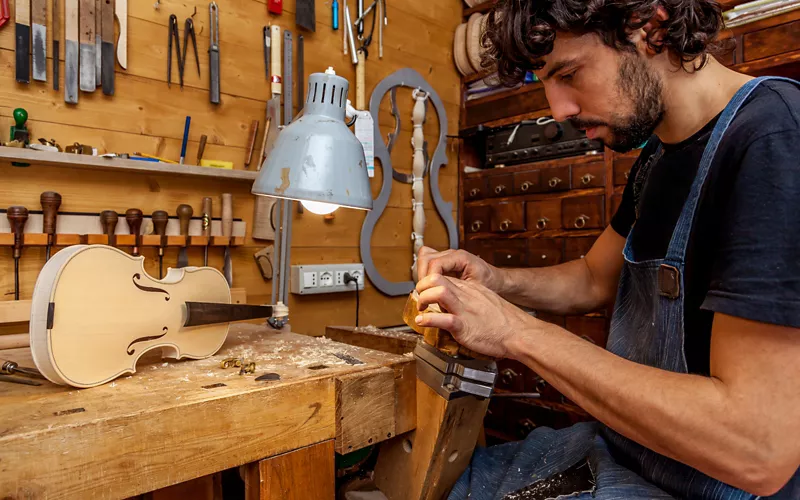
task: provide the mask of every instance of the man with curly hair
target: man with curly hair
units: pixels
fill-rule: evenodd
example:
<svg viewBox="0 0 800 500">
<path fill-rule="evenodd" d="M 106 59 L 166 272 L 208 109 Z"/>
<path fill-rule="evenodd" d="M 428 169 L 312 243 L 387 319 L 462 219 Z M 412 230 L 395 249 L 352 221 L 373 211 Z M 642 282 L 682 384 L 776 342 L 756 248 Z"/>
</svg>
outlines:
<svg viewBox="0 0 800 500">
<path fill-rule="evenodd" d="M 536 429 L 523 441 L 475 451 L 471 465 L 454 487 L 451 498 L 495 499 L 550 477 L 516 498 L 543 498 L 572 493 L 552 486 L 575 483 L 588 466 L 595 485 L 594 498 L 800 499 L 800 146 L 800 87 L 786 79 L 754 79 L 726 68 L 715 59 L 722 22 L 720 5 L 712 0 L 501 0 L 489 15 L 484 39 L 486 67 L 495 67 L 504 83 L 517 83 L 532 69 L 543 83 L 554 119 L 567 120 L 616 151 L 628 151 L 647 142 L 631 172 L 618 213 L 584 259 L 548 268 L 500 270 L 461 250 L 440 252 L 424 248 L 419 257 L 420 310 L 435 302 L 447 309 L 447 314 L 421 314 L 419 324 L 449 330 L 463 345 L 488 355 L 521 361 L 600 421 L 560 430 Z M 523 312 L 517 305 L 558 314 L 581 314 L 614 305 L 607 350 Z"/>
</svg>

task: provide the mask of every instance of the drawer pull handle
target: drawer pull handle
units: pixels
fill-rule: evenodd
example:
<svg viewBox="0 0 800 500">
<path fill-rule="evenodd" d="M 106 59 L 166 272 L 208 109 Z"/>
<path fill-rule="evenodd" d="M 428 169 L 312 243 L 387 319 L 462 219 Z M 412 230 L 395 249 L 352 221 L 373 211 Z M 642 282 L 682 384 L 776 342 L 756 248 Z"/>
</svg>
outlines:
<svg viewBox="0 0 800 500">
<path fill-rule="evenodd" d="M 595 177 L 595 176 L 589 173 L 586 173 L 581 179 L 582 184 L 585 185 L 589 185 Z"/>
<path fill-rule="evenodd" d="M 506 187 L 503 185 L 499 185 L 495 187 L 494 191 L 496 194 L 500 194 L 505 191 Z"/>
<path fill-rule="evenodd" d="M 548 181 L 548 185 L 552 188 L 554 188 L 558 186 L 562 181 L 561 179 L 557 177 L 553 177 Z"/>
<path fill-rule="evenodd" d="M 541 257 L 541 259 L 544 260 L 542 261 L 547 260 L 547 256 L 546 254 L 542 254 Z"/>
<path fill-rule="evenodd" d="M 478 220 L 476 220 L 472 222 L 471 227 L 472 232 L 479 232 L 480 229 L 482 225 L 482 221 Z"/>
<path fill-rule="evenodd" d="M 505 385 L 511 385 L 518 376 L 518 374 L 512 369 L 508 368 L 501 371 L 501 382 Z"/>
<path fill-rule="evenodd" d="M 545 391 L 546 390 L 548 385 L 546 381 L 540 377 L 537 376 L 534 381 L 534 385 L 537 392 L 541 393 Z"/>
<path fill-rule="evenodd" d="M 589 217 L 585 215 L 581 215 L 575 219 L 574 225 L 576 229 L 581 229 L 585 227 L 587 223 L 590 219 Z"/>
<path fill-rule="evenodd" d="M 526 192 L 528 191 L 531 186 L 533 186 L 532 182 L 526 181 L 522 183 L 522 184 L 520 187 L 521 191 Z"/>
<path fill-rule="evenodd" d="M 500 225 L 500 230 L 503 232 L 507 231 L 511 226 L 512 222 L 511 220 L 507 219 L 503 221 L 502 221 Z"/>
<path fill-rule="evenodd" d="M 549 219 L 545 217 L 539 218 L 536 224 L 537 229 L 542 230 L 546 229 Z"/>
<path fill-rule="evenodd" d="M 473 198 L 478 196 L 480 192 L 480 189 L 478 188 L 473 188 L 469 193 L 471 198 L 472 196 Z"/>
<path fill-rule="evenodd" d="M 624 176 L 625 180 L 628 180 L 629 178 L 630 171 L 626 171 L 625 173 L 624 171 Z"/>
</svg>

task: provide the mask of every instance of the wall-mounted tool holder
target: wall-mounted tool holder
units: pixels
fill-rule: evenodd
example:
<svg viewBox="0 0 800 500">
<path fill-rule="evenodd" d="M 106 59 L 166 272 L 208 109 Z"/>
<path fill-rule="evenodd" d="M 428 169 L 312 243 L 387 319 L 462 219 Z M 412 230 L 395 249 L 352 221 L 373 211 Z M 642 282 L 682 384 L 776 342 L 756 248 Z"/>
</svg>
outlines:
<svg viewBox="0 0 800 500">
<path fill-rule="evenodd" d="M 94 244 L 108 245 L 108 235 L 100 234 L 56 234 L 54 246 L 60 247 L 81 244 L 96 245 Z M 209 246 L 213 247 L 242 246 L 245 238 L 241 236 L 234 237 L 214 236 L 209 237 L 201 236 L 189 236 L 189 247 L 202 247 Z M 38 246 L 43 247 L 47 245 L 47 234 L 27 233 L 23 235 L 23 247 Z M 141 235 L 140 247 L 161 247 L 161 237 L 157 235 Z M 117 234 L 115 246 L 122 247 L 133 246 L 135 242 L 134 235 L 124 234 Z M 183 236 L 167 236 L 166 247 L 184 247 L 186 241 Z M 14 235 L 10 233 L 0 233 L 0 247 L 11 247 L 14 243 Z"/>
</svg>

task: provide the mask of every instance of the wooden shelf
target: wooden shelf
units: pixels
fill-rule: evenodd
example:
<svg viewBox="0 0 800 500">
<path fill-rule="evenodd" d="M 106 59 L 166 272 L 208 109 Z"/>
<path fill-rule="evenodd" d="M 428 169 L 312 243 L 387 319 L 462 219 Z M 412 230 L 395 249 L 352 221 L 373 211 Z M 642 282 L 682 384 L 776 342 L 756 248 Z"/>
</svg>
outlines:
<svg viewBox="0 0 800 500">
<path fill-rule="evenodd" d="M 171 175 L 220 180 L 226 180 L 251 183 L 255 181 L 258 173 L 254 171 L 232 170 L 157 162 L 152 162 L 65 153 L 39 151 L 21 148 L 0 147 L 0 162 L 18 162 L 36 165 L 106 171 L 118 171 L 148 174 Z"/>
<path fill-rule="evenodd" d="M 103 234 L 88 234 L 84 235 L 72 234 L 56 234 L 54 246 L 67 246 L 79 244 L 95 244 L 108 245 L 108 236 Z M 190 236 L 189 246 L 196 247 L 212 246 L 213 247 L 240 246 L 244 244 L 245 237 L 235 237 L 213 236 L 209 237 L 201 236 Z M 25 233 L 23 240 L 23 246 L 47 246 L 47 235 L 38 233 Z M 161 246 L 161 237 L 157 235 L 141 235 L 140 247 L 156 247 Z M 135 242 L 134 235 L 126 234 L 117 234 L 116 239 L 116 246 L 121 247 L 134 246 Z M 168 235 L 165 247 L 184 247 L 186 238 L 182 236 Z M 10 233 L 0 233 L 0 246 L 14 246 L 14 235 Z"/>
</svg>

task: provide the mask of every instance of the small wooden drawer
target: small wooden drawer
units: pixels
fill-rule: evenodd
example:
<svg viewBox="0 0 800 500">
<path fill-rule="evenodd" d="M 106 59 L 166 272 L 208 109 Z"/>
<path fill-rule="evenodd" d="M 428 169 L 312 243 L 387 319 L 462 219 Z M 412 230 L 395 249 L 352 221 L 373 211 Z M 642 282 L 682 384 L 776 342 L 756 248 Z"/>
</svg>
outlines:
<svg viewBox="0 0 800 500">
<path fill-rule="evenodd" d="M 529 369 L 523 364 L 515 360 L 503 359 L 497 361 L 498 378 L 497 376 L 496 387 L 499 389 L 516 392 L 526 392 L 526 380 L 527 382 Z"/>
<path fill-rule="evenodd" d="M 567 198 L 562 199 L 562 222 L 564 229 L 595 229 L 604 227 L 604 195 L 598 195 L 596 196 L 586 196 Z"/>
<path fill-rule="evenodd" d="M 630 171 L 638 158 L 634 157 L 619 157 L 614 159 L 613 165 L 614 181 L 613 179 L 614 185 L 626 185 L 628 181 Z"/>
<path fill-rule="evenodd" d="M 576 335 L 601 347 L 605 348 L 608 334 L 607 318 L 580 316 L 570 316 L 566 318 L 566 329 Z"/>
<path fill-rule="evenodd" d="M 481 258 L 485 261 L 491 264 L 492 257 L 492 253 L 489 249 L 487 245 L 485 240 L 467 240 L 465 243 L 465 247 L 464 249 L 468 252 Z"/>
<path fill-rule="evenodd" d="M 542 321 L 554 324 L 563 328 L 565 327 L 565 316 L 548 313 L 542 312 L 536 312 L 536 317 Z"/>
<path fill-rule="evenodd" d="M 465 207 L 464 212 L 464 228 L 466 232 L 470 233 L 489 232 L 490 228 L 491 208 L 490 206 L 481 206 L 477 207 Z"/>
<path fill-rule="evenodd" d="M 561 213 L 562 201 L 558 199 L 554 200 L 534 201 L 526 202 L 526 216 L 527 224 L 531 231 L 540 230 L 538 231 L 560 229 L 563 227 Z"/>
<path fill-rule="evenodd" d="M 588 164 L 572 165 L 572 187 L 575 189 L 584 188 L 605 187 L 605 164 L 602 162 L 593 162 Z"/>
<path fill-rule="evenodd" d="M 465 202 L 484 198 L 488 196 L 488 189 L 485 177 L 465 177 L 463 181 L 464 197 Z"/>
<path fill-rule="evenodd" d="M 524 172 L 516 172 L 513 174 L 514 190 L 514 194 L 519 195 L 541 192 L 541 172 L 537 169 Z"/>
<path fill-rule="evenodd" d="M 564 253 L 564 261 L 567 262 L 584 258 L 591 248 L 596 240 L 596 237 L 584 237 L 582 238 L 566 238 Z"/>
<path fill-rule="evenodd" d="M 525 219 L 525 202 L 502 202 L 491 205 L 491 232 L 517 232 L 526 230 Z"/>
<path fill-rule="evenodd" d="M 795 50 L 800 44 L 800 20 L 795 20 L 784 24 L 744 34 L 743 37 L 743 46 L 744 62 L 750 62 L 754 60 L 760 59 Z"/>
<path fill-rule="evenodd" d="M 492 258 L 491 263 L 498 267 L 525 267 L 527 264 L 527 250 L 524 239 L 513 240 L 487 241 L 487 246 L 491 248 L 492 254 Z"/>
<path fill-rule="evenodd" d="M 493 175 L 489 177 L 488 182 L 489 193 L 488 194 L 489 197 L 505 197 L 513 194 L 514 182 L 513 174 L 509 173 L 507 174 Z"/>
<path fill-rule="evenodd" d="M 544 267 L 556 265 L 563 261 L 564 247 L 564 239 L 528 239 L 528 265 L 531 267 Z"/>
<path fill-rule="evenodd" d="M 550 192 L 563 191 L 571 189 L 571 171 L 570 166 L 564 166 L 560 167 L 554 167 L 541 170 L 541 192 Z"/>
</svg>

